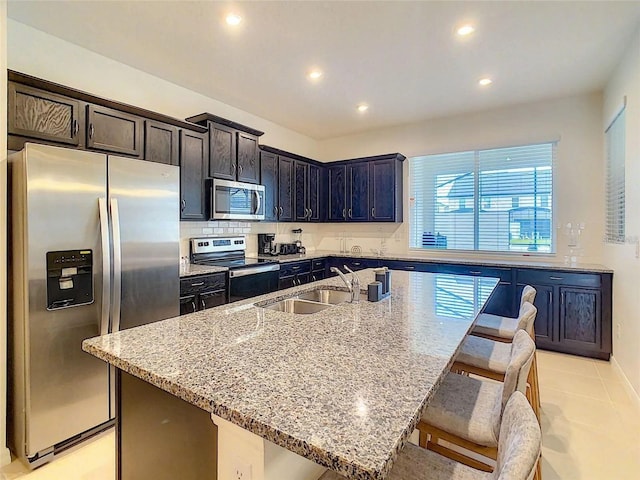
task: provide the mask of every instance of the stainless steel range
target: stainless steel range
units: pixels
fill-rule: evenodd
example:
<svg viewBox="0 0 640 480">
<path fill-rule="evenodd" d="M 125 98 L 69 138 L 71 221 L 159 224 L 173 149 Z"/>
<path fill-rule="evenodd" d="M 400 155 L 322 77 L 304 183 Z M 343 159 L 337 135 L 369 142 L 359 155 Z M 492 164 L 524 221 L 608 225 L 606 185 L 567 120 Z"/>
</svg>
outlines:
<svg viewBox="0 0 640 480">
<path fill-rule="evenodd" d="M 229 268 L 229 297 L 232 302 L 272 292 L 278 289 L 279 272 L 280 266 L 276 259 L 260 259 L 245 256 L 246 246 L 246 240 L 244 236 L 230 236 L 226 237 L 214 237 L 194 238 L 190 239 L 191 263 L 202 265 L 225 267 Z"/>
</svg>

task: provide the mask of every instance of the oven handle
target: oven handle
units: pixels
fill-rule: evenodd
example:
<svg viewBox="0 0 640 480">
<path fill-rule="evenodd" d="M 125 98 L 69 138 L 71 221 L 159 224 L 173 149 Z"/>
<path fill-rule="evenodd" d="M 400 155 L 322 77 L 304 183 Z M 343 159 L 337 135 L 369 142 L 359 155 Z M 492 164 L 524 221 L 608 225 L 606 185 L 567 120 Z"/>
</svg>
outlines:
<svg viewBox="0 0 640 480">
<path fill-rule="evenodd" d="M 273 271 L 280 271 L 280 264 L 272 264 L 274 265 L 269 265 L 253 267 L 249 268 L 244 268 L 236 270 L 232 270 L 228 273 L 230 278 L 235 278 L 250 275 L 268 272 Z"/>
</svg>

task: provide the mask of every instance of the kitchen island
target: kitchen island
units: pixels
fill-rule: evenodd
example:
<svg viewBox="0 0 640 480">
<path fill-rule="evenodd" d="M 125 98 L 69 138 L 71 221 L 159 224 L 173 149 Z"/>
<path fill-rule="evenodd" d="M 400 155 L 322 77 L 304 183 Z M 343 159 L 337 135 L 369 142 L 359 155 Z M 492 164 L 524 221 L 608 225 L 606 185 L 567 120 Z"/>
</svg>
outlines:
<svg viewBox="0 0 640 480">
<path fill-rule="evenodd" d="M 367 302 L 365 292 L 359 304 L 342 303 L 307 316 L 261 308 L 275 301 L 321 287 L 337 290 L 345 286 L 337 277 L 84 341 L 83 349 L 117 367 L 126 375 L 138 378 L 212 415 L 218 426 L 218 479 L 225 480 L 230 468 L 240 468 L 254 480 L 269 479 L 268 451 L 277 445 L 320 466 L 333 469 L 349 477 L 361 479 L 385 479 L 396 458 L 453 361 L 460 344 L 499 281 L 491 278 L 393 271 L 391 296 L 377 303 Z M 244 464 L 241 452 L 232 456 L 220 453 L 236 428 L 252 438 L 252 449 L 263 447 L 256 457 L 264 459 L 265 465 Z M 375 278 L 372 269 L 359 272 L 363 288 Z M 126 394 L 121 385 L 118 396 Z"/>
</svg>

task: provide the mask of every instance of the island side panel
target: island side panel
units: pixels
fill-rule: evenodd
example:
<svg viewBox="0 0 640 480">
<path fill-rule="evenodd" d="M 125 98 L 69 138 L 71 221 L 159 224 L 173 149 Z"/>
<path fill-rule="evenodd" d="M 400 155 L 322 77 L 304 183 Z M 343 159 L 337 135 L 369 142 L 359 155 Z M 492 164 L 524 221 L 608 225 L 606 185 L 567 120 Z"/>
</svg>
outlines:
<svg viewBox="0 0 640 480">
<path fill-rule="evenodd" d="M 117 480 L 217 480 L 217 428 L 211 421 L 209 413 L 117 368 L 116 373 L 117 416 L 116 431 Z"/>
</svg>

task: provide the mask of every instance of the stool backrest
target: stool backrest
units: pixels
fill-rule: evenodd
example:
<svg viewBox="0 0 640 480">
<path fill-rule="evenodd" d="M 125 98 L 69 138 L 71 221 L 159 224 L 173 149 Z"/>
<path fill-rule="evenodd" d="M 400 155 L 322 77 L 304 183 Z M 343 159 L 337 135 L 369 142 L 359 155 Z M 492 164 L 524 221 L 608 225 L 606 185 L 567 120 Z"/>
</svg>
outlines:
<svg viewBox="0 0 640 480">
<path fill-rule="evenodd" d="M 535 297 L 537 292 L 535 288 L 529 285 L 525 285 L 521 294 L 520 307 L 526 302 L 528 302 L 532 304 L 534 304 Z"/>
<path fill-rule="evenodd" d="M 493 409 L 494 429 L 494 433 L 498 436 L 502 416 L 507 403 L 514 391 L 519 391 L 523 394 L 526 390 L 527 378 L 532 364 L 535 351 L 535 344 L 527 332 L 523 330 L 518 330 L 515 335 L 511 347 L 511 356 L 506 371 L 502 385 L 502 395 L 497 398 Z"/>
<path fill-rule="evenodd" d="M 516 391 L 511 396 L 505 408 L 501 423 L 498 447 L 497 466 L 492 476 L 497 480 L 527 480 L 533 477 L 541 450 L 541 431 L 535 415 L 529 403 L 521 392 Z"/>
<path fill-rule="evenodd" d="M 531 338 L 534 338 L 534 324 L 537 313 L 537 309 L 532 303 L 528 302 L 524 302 L 519 311 L 518 323 L 517 330 L 525 330 L 529 334 Z"/>
</svg>

